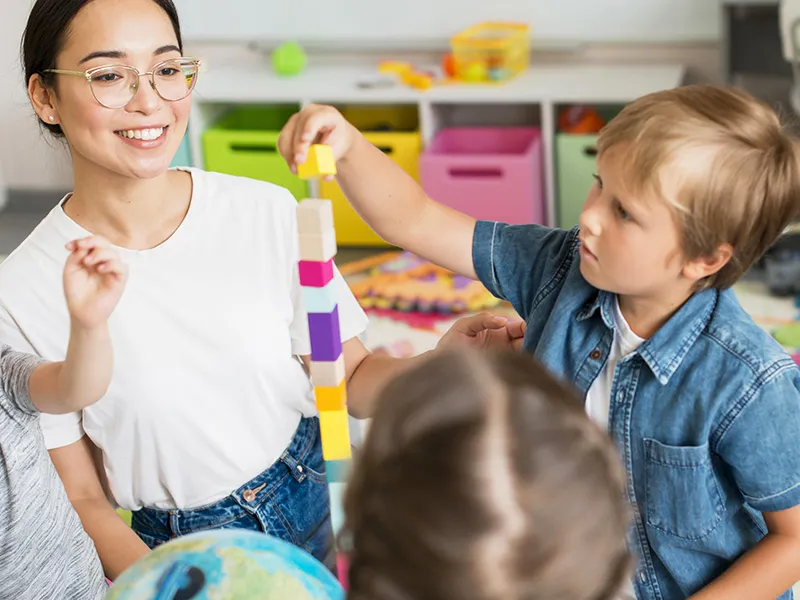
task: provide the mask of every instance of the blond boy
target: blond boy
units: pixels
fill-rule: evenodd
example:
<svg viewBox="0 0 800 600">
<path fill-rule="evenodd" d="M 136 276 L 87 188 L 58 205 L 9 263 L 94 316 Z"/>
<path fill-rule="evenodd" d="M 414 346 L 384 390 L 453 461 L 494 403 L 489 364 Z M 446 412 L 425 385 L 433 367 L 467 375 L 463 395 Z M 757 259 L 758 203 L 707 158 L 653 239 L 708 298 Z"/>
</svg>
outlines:
<svg viewBox="0 0 800 600">
<path fill-rule="evenodd" d="M 332 145 L 338 159 L 338 181 L 357 211 L 386 240 L 463 275 L 479 279 L 497 296 L 510 301 L 528 324 L 523 347 L 556 374 L 573 383 L 585 399 L 586 411 L 609 430 L 616 442 L 628 472 L 626 495 L 635 513 L 628 542 L 637 559 L 637 569 L 623 597 L 644 600 L 791 599 L 790 586 L 800 579 L 800 372 L 788 355 L 746 315 L 729 288 L 762 254 L 800 210 L 800 172 L 797 148 L 772 110 L 741 91 L 713 86 L 687 86 L 646 96 L 630 104 L 600 133 L 596 181 L 586 200 L 579 226 L 569 232 L 540 226 L 479 222 L 436 202 L 330 107 L 310 106 L 289 121 L 279 143 L 290 166 L 302 162 L 310 143 L 320 140 Z"/>
</svg>

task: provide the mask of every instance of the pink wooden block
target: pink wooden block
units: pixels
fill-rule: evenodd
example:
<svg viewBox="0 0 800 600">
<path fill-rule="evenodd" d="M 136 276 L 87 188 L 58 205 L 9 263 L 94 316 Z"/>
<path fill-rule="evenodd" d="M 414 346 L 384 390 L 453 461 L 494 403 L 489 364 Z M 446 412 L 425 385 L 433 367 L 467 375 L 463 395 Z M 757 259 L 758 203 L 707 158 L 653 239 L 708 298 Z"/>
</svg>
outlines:
<svg viewBox="0 0 800 600">
<path fill-rule="evenodd" d="M 348 582 L 349 562 L 348 557 L 342 553 L 337 554 L 337 566 L 338 578 L 340 583 L 345 591 L 348 591 L 349 586 Z"/>
<path fill-rule="evenodd" d="M 798 354 L 794 354 L 793 357 L 794 361 L 799 365 L 800 365 L 800 353 L 796 353 Z"/>
<path fill-rule="evenodd" d="M 310 287 L 323 287 L 333 279 L 333 258 L 325 262 L 311 261 L 299 261 L 299 274 L 301 286 Z"/>
</svg>

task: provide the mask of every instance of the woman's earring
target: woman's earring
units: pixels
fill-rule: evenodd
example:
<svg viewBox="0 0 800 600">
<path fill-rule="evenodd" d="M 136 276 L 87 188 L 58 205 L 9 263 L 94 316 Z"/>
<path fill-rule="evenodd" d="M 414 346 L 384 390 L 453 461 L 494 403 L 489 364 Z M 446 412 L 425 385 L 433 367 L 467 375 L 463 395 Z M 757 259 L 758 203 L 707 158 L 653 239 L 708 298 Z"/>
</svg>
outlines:
<svg viewBox="0 0 800 600">
<path fill-rule="evenodd" d="M 49 116 L 49 121 L 53 122 L 55 119 L 56 118 L 52 115 Z"/>
</svg>

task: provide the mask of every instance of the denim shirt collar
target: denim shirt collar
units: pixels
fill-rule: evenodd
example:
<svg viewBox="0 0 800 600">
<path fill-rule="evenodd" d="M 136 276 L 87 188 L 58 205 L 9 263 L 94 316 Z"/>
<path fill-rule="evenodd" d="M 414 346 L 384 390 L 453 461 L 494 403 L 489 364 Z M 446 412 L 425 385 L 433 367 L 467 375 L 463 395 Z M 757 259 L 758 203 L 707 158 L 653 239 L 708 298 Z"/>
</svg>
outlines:
<svg viewBox="0 0 800 600">
<path fill-rule="evenodd" d="M 719 293 L 714 288 L 695 293 L 654 335 L 641 345 L 637 351 L 661 385 L 667 385 L 696 340 L 706 328 L 716 307 Z M 584 321 L 590 318 L 599 310 L 603 322 L 607 328 L 613 330 L 615 326 L 613 313 L 616 294 L 599 290 L 596 298 L 585 306 L 577 315 L 577 321 Z"/>
</svg>

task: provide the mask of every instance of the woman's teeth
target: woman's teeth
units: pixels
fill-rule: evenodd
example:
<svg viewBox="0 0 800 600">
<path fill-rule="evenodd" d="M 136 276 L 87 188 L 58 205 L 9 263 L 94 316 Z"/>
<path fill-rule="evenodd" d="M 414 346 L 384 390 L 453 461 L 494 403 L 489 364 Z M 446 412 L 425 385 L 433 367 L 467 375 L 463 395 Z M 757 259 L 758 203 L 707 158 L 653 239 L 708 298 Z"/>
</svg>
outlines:
<svg viewBox="0 0 800 600">
<path fill-rule="evenodd" d="M 138 139 L 146 141 L 150 141 L 160 138 L 166 128 L 160 127 L 162 128 L 156 128 L 120 131 L 114 132 L 119 136 L 130 139 Z"/>
</svg>

